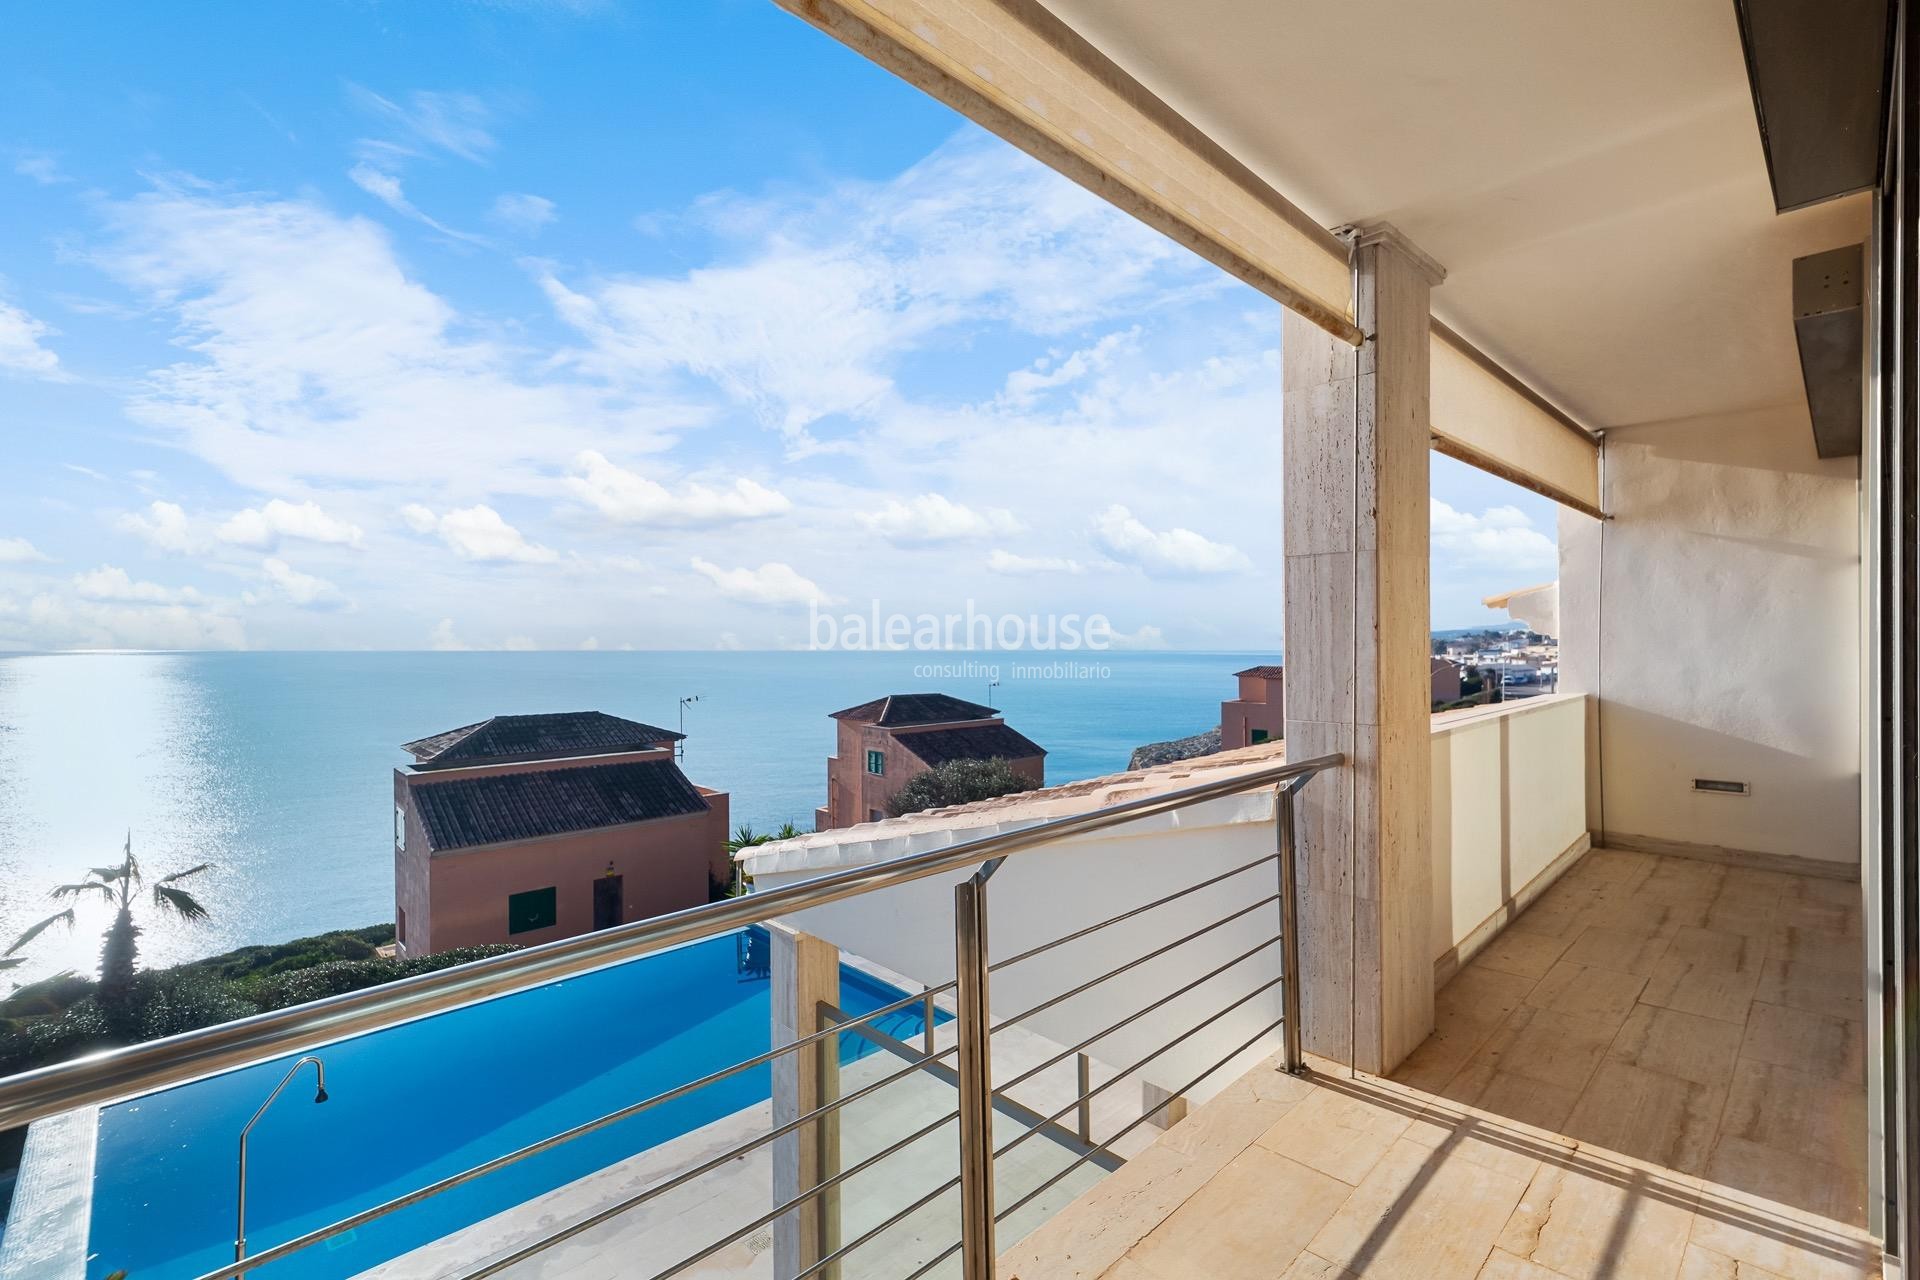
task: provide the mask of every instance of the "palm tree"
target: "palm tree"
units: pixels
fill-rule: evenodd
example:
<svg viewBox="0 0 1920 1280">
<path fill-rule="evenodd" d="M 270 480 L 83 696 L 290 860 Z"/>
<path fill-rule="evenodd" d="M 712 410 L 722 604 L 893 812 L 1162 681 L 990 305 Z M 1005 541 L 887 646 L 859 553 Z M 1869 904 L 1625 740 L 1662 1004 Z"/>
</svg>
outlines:
<svg viewBox="0 0 1920 1280">
<path fill-rule="evenodd" d="M 788 821 L 772 832 L 756 832 L 750 824 L 741 823 L 725 843 L 725 849 L 731 856 L 743 849 L 768 843 L 772 841 L 790 839 L 803 834 L 793 822 Z M 730 884 L 723 886 L 716 882 L 711 888 L 713 900 L 740 895 L 749 882 L 739 864 L 733 865 L 733 878 Z"/>
<path fill-rule="evenodd" d="M 750 824 L 743 823 L 738 826 L 732 836 L 726 842 L 727 852 L 736 853 L 743 848 L 756 846 L 778 840 L 790 839 L 802 834 L 793 822 L 789 821 L 774 831 L 758 834 Z"/>
<path fill-rule="evenodd" d="M 59 885 L 49 895 L 56 900 L 98 897 L 115 908 L 115 918 L 103 937 L 98 997 L 104 1005 L 119 999 L 130 990 L 136 968 L 138 935 L 141 931 L 133 917 L 136 893 L 144 879 L 132 851 L 129 831 L 120 864 L 91 868 L 80 881 Z M 210 915 L 198 898 L 177 883 L 208 870 L 212 863 L 202 863 L 159 879 L 151 885 L 154 908 L 194 922 Z M 71 906 L 25 929 L 0 956 L 0 970 L 24 964 L 25 957 L 15 955 L 53 925 L 63 924 L 70 928 L 75 924 L 75 908 Z"/>
</svg>

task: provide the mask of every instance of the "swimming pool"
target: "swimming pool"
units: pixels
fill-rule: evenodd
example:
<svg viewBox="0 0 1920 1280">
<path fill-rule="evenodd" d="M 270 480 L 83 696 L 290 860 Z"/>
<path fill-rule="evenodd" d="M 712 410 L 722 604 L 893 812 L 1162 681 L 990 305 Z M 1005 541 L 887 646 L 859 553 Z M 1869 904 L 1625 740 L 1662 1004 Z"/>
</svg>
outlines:
<svg viewBox="0 0 1920 1280">
<path fill-rule="evenodd" d="M 249 1252 L 265 1248 L 610 1111 L 766 1051 L 770 1044 L 770 1001 L 763 934 L 754 929 L 680 947 L 622 966 L 326 1047 L 329 1102 L 315 1106 L 309 1077 L 294 1082 L 254 1130 L 249 1155 Z M 236 1136 L 294 1059 L 289 1057 L 119 1104 L 100 1112 L 88 1238 L 89 1280 L 123 1268 L 136 1280 L 190 1279 L 232 1260 Z M 263 1280 L 347 1276 L 769 1097 L 772 1071 L 763 1065 L 398 1212 L 262 1270 Z M 870 1012 L 904 993 L 843 965 L 841 1004 L 850 1013 Z M 919 1005 L 882 1018 L 879 1028 L 910 1043 L 921 1031 Z M 843 1060 L 874 1051 L 866 1041 L 842 1037 Z"/>
</svg>

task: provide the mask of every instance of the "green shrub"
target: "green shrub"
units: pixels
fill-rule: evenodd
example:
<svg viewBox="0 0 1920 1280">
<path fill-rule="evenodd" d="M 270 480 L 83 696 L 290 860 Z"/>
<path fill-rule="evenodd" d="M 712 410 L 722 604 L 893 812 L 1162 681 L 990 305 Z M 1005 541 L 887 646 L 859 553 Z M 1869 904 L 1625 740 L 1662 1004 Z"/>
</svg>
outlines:
<svg viewBox="0 0 1920 1280">
<path fill-rule="evenodd" d="M 122 1042 L 113 1034 L 106 1016 L 89 997 L 58 1015 L 35 1020 L 0 1038 L 0 1075 L 10 1074 L 74 1057 Z"/>
<path fill-rule="evenodd" d="M 1017 772 L 1009 761 L 1000 757 L 984 760 L 953 760 L 912 777 L 888 803 L 889 814 L 896 817 L 925 810 L 969 803 L 1036 788 L 1039 784 Z"/>
<path fill-rule="evenodd" d="M 99 1048 L 160 1038 L 517 950 L 510 943 L 474 947 L 401 960 L 379 957 L 375 948 L 393 940 L 391 925 L 330 933 L 274 945 L 246 947 L 202 961 L 139 973 L 122 999 L 106 1010 L 95 1000 L 93 981 L 64 974 L 19 988 L 0 1007 L 0 1076 L 76 1057 Z"/>
<path fill-rule="evenodd" d="M 97 984 L 92 979 L 68 972 L 21 986 L 0 1003 L 0 1016 L 20 1018 L 58 1014 L 92 994 Z"/>
<path fill-rule="evenodd" d="M 252 1015 L 258 1008 L 236 992 L 231 984 L 187 967 L 149 971 L 137 976 L 128 1006 L 133 1023 L 130 1038 L 142 1041 L 185 1032 Z"/>
<path fill-rule="evenodd" d="M 507 953 L 519 949 L 512 944 L 489 944 L 402 960 L 382 958 L 334 961 L 266 977 L 254 984 L 249 994 L 255 1005 L 263 1011 L 285 1008 L 486 957 Z"/>
</svg>

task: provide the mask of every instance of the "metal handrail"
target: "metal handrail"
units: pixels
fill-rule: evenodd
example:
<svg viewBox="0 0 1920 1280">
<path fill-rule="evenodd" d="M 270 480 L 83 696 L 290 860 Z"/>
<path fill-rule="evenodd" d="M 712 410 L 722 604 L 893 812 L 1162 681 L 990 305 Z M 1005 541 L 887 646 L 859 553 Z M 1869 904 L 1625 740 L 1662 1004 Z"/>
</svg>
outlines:
<svg viewBox="0 0 1920 1280">
<path fill-rule="evenodd" d="M 134 1096 L 601 970 L 670 947 L 709 938 L 782 916 L 952 871 L 1202 802 L 1306 777 L 1343 763 L 1344 756 L 1335 754 L 1241 773 L 1174 791 L 800 882 L 477 961 L 133 1046 L 116 1049 L 0 1079 L 0 1131 L 70 1110 Z"/>
</svg>

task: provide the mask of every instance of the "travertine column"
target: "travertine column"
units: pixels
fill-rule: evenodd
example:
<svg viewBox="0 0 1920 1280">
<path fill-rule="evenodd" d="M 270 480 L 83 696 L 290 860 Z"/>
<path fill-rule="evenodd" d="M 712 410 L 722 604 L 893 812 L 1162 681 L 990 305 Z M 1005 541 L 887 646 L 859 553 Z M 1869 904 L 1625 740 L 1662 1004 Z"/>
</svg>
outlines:
<svg viewBox="0 0 1920 1280">
<path fill-rule="evenodd" d="M 770 922 L 772 1045 L 788 1044 L 825 1026 L 817 1010 L 822 1002 L 839 1007 L 839 953 L 833 944 L 806 933 Z M 838 1093 L 838 1036 L 830 1036 L 812 1046 L 781 1055 L 773 1061 L 772 1119 L 775 1126 L 786 1124 L 832 1100 Z M 839 1127 L 837 1110 L 773 1142 L 773 1203 L 785 1203 L 838 1170 Z M 774 1221 L 774 1277 L 789 1280 L 838 1247 L 838 1195 L 835 1187 Z"/>
<path fill-rule="evenodd" d="M 1314 1052 L 1375 1072 L 1389 1071 L 1432 1031 L 1433 1007 L 1429 840 L 1429 293 L 1443 273 L 1391 227 L 1362 228 L 1354 238 L 1356 318 L 1368 341 L 1357 351 L 1288 312 L 1284 329 L 1284 474 L 1286 745 L 1290 760 L 1343 751 L 1350 765 L 1308 784 L 1298 813 L 1304 1045 Z"/>
</svg>

